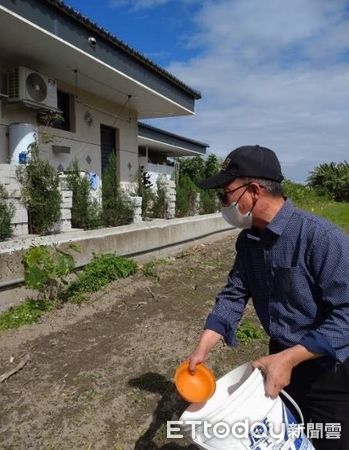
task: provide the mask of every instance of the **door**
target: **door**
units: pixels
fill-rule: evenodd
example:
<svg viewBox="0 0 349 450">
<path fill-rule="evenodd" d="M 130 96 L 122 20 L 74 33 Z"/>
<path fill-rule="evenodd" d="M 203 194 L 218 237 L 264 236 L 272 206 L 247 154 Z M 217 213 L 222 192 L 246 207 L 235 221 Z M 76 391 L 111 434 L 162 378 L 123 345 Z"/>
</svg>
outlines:
<svg viewBox="0 0 349 450">
<path fill-rule="evenodd" d="M 108 165 L 109 157 L 113 151 L 117 156 L 117 152 L 119 149 L 119 130 L 115 128 L 100 124 L 101 148 L 101 165 L 102 171 Z"/>
</svg>

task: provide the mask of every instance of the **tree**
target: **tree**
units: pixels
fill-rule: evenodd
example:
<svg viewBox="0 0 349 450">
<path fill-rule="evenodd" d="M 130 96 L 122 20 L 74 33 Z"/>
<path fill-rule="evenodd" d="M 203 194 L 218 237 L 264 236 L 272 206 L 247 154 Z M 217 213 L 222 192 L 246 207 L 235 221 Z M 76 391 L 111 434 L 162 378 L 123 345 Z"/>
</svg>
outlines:
<svg viewBox="0 0 349 450">
<path fill-rule="evenodd" d="M 323 163 L 317 166 L 311 171 L 307 181 L 309 185 L 317 189 L 319 192 L 328 194 L 336 201 L 349 201 L 349 163 L 345 161 L 338 163 L 333 162 L 327 163 Z"/>
<path fill-rule="evenodd" d="M 104 169 L 102 177 L 102 200 L 104 224 L 107 226 L 114 226 L 125 225 L 131 223 L 133 219 L 133 209 L 131 205 L 127 200 L 125 194 L 121 191 L 117 168 L 117 161 L 115 153 L 111 153 L 107 167 Z"/>
<path fill-rule="evenodd" d="M 73 193 L 72 212 L 71 222 L 73 228 L 93 229 L 102 226 L 102 213 L 101 208 L 96 199 L 92 200 L 90 196 L 91 188 L 89 180 L 85 177 L 81 177 L 80 170 L 77 159 L 74 159 L 69 168 L 69 173 L 67 177 L 67 181 L 69 188 Z"/>
<path fill-rule="evenodd" d="M 196 157 L 184 159 L 180 159 L 180 176 L 187 176 L 196 184 L 205 177 L 205 163 L 204 159 L 200 156 L 196 156 Z"/>
<path fill-rule="evenodd" d="M 61 219 L 61 204 L 62 200 L 59 188 L 59 177 L 56 169 L 49 164 L 49 162 L 42 160 L 39 155 L 39 145 L 36 140 L 29 148 L 30 156 L 28 163 L 24 166 L 19 166 L 17 170 L 17 177 L 22 186 L 21 193 L 23 201 L 28 211 L 29 232 L 37 234 L 45 234 L 51 231 L 56 223 Z"/>
<path fill-rule="evenodd" d="M 205 163 L 205 178 L 207 178 L 213 175 L 217 174 L 220 169 L 220 164 L 219 164 L 217 156 L 213 154 L 210 154 L 207 159 Z"/>
<path fill-rule="evenodd" d="M 201 156 L 199 156 L 192 158 L 180 159 L 180 163 L 179 178 L 177 182 L 177 191 L 176 214 L 178 216 L 192 215 L 195 202 L 196 194 L 200 192 L 200 214 L 204 214 L 213 213 L 217 211 L 216 195 L 214 190 L 200 189 L 197 185 L 202 180 L 216 174 L 220 168 L 220 163 L 216 155 L 210 154 L 205 161 Z"/>
</svg>

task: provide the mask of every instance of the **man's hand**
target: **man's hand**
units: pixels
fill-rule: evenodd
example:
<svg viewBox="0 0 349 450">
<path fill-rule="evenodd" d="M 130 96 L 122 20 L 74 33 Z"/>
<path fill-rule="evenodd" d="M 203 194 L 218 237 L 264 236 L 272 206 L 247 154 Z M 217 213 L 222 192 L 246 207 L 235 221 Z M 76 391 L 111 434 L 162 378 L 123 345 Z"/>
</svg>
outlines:
<svg viewBox="0 0 349 450">
<path fill-rule="evenodd" d="M 253 368 L 260 368 L 265 376 L 265 391 L 266 395 L 274 399 L 276 398 L 282 389 L 290 383 L 293 366 L 291 361 L 281 352 L 271 355 L 262 357 L 252 362 Z"/>
<path fill-rule="evenodd" d="M 262 357 L 252 362 L 253 368 L 260 368 L 266 377 L 265 382 L 265 394 L 273 399 L 277 397 L 281 390 L 290 383 L 292 370 L 298 364 L 303 361 L 316 358 L 322 355 L 311 352 L 301 345 L 300 344 L 272 355 Z"/>
<path fill-rule="evenodd" d="M 189 365 L 189 370 L 192 374 L 196 371 L 195 370 L 196 365 L 205 362 L 207 358 L 209 353 L 206 349 L 202 349 L 198 346 L 190 355 L 188 358 L 190 364 Z"/>
<path fill-rule="evenodd" d="M 212 330 L 206 329 L 202 334 L 199 343 L 195 349 L 188 358 L 189 362 L 189 371 L 194 375 L 196 365 L 203 362 L 207 359 L 209 352 L 222 337 L 221 335 Z"/>
</svg>

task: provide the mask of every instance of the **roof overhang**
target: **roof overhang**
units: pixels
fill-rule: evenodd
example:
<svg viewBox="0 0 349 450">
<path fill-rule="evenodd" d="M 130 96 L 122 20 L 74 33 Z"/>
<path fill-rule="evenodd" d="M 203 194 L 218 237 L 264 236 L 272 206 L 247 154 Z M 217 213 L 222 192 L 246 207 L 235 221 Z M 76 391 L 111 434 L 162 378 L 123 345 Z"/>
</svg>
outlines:
<svg viewBox="0 0 349 450">
<path fill-rule="evenodd" d="M 149 118 L 194 114 L 195 96 L 159 74 L 153 72 L 134 58 L 100 37 L 96 38 L 97 43 L 95 48 L 91 48 L 88 38 L 95 35 L 91 31 L 59 11 L 53 11 L 48 3 L 38 0 L 27 1 L 23 0 L 0 0 L 0 55 L 15 65 L 23 65 L 63 82 L 122 105 L 129 101 L 127 106 L 136 110 L 139 118 Z"/>
<path fill-rule="evenodd" d="M 138 145 L 147 147 L 150 149 L 160 151 L 168 156 L 172 156 L 176 157 L 183 156 L 202 156 L 206 154 L 206 151 L 209 146 L 208 144 L 193 140 L 180 135 L 175 134 L 143 123 L 138 123 Z"/>
</svg>

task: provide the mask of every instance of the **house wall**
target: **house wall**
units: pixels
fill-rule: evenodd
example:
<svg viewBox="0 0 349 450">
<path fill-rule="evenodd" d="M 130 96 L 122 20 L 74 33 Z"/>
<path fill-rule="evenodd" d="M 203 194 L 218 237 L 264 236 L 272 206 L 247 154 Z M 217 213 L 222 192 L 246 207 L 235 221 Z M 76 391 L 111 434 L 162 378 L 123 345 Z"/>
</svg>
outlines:
<svg viewBox="0 0 349 450">
<path fill-rule="evenodd" d="M 58 89 L 72 94 L 74 105 L 75 126 L 73 132 L 42 126 L 38 127 L 42 151 L 42 155 L 55 167 L 63 166 L 65 170 L 76 156 L 82 170 L 93 171 L 101 176 L 100 124 L 102 124 L 119 129 L 120 140 L 118 153 L 120 181 L 125 185 L 134 180 L 138 168 L 137 115 L 135 111 L 114 103 L 103 100 L 85 91 L 77 89 L 73 86 L 62 83 L 58 79 Z M 0 163 L 9 163 L 8 136 L 8 125 L 14 122 L 22 122 L 36 124 L 37 111 L 15 104 L 9 104 L 4 100 L 0 100 Z M 0 78 L 9 69 L 15 66 L 14 64 L 0 59 Z M 52 145 L 70 147 L 70 153 L 53 153 Z M 88 110 L 94 120 L 89 127 L 84 118 Z M 0 90 L 5 91 L 4 85 Z M 85 159 L 91 158 L 90 163 Z"/>
</svg>

